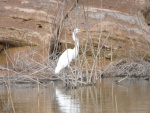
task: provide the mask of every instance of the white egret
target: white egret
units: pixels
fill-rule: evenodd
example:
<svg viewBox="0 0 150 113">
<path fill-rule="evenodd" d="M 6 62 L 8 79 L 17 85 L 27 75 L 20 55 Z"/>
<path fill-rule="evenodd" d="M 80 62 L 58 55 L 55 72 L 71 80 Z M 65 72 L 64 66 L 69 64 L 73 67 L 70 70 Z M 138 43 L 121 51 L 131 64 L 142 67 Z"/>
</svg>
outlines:
<svg viewBox="0 0 150 113">
<path fill-rule="evenodd" d="M 72 60 L 76 58 L 78 54 L 79 50 L 79 41 L 76 36 L 76 34 L 80 32 L 84 32 L 86 30 L 81 30 L 77 28 L 76 28 L 73 30 L 72 37 L 75 42 L 75 47 L 73 49 L 69 49 L 65 50 L 59 58 L 57 65 L 55 69 L 55 74 L 59 73 L 61 70 L 67 66 L 69 67 Z"/>
</svg>

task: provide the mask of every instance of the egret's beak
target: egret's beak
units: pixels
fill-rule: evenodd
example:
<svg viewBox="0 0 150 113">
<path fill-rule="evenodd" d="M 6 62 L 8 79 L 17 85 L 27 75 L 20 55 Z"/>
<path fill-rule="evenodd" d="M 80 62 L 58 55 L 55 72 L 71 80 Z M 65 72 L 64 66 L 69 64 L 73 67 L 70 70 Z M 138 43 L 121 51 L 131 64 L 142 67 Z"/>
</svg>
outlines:
<svg viewBox="0 0 150 113">
<path fill-rule="evenodd" d="M 86 30 L 81 30 L 81 32 L 86 32 Z"/>
</svg>

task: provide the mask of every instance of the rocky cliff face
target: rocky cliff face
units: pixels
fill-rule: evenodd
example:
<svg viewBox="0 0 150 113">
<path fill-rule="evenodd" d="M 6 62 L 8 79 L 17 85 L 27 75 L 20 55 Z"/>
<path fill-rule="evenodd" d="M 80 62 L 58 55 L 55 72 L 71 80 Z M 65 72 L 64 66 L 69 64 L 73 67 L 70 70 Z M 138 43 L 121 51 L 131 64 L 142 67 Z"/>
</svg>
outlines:
<svg viewBox="0 0 150 113">
<path fill-rule="evenodd" d="M 87 32 L 83 34 L 79 34 L 81 49 L 85 48 L 86 46 L 87 55 L 101 55 L 106 58 L 113 60 L 122 58 L 126 57 L 141 58 L 150 61 L 150 29 L 149 25 L 150 19 L 150 5 L 149 0 L 137 0 L 133 1 L 127 0 L 122 1 L 114 0 L 107 0 L 103 1 L 95 0 L 90 1 L 88 0 L 66 0 L 59 0 L 61 1 L 53 0 L 46 0 L 42 1 L 38 0 L 0 0 L 0 10 L 1 14 L 0 19 L 0 53 L 9 45 L 9 47 L 14 47 L 30 45 L 39 46 L 44 43 L 45 45 L 49 45 L 51 39 L 56 39 L 63 43 L 61 46 L 64 47 L 64 43 L 70 43 L 70 45 L 75 45 L 71 38 L 71 32 L 74 27 L 82 28 L 87 30 Z M 102 55 L 101 51 L 107 51 Z M 80 53 L 83 51 L 81 50 Z"/>
<path fill-rule="evenodd" d="M 87 33 L 83 34 L 83 33 L 79 35 L 80 39 L 81 49 L 85 48 L 86 45 L 87 56 L 88 55 L 95 56 L 99 55 L 106 58 L 107 59 L 114 60 L 124 58 L 130 58 L 135 60 L 144 59 L 150 61 L 150 53 L 149 49 L 150 45 L 150 28 L 148 22 L 148 17 L 149 1 L 145 0 L 125 1 L 121 1 L 111 0 L 113 1 L 106 0 L 101 2 L 97 0 L 89 1 L 81 1 L 79 0 L 78 3 L 73 4 L 72 2 L 72 6 L 78 4 L 78 6 L 73 9 L 70 10 L 64 23 L 66 23 L 65 24 L 61 37 L 64 40 L 69 39 L 65 37 L 71 37 L 69 32 L 68 31 L 72 25 L 72 28 L 76 26 L 87 30 Z M 68 4 L 71 4 L 69 1 Z"/>
<path fill-rule="evenodd" d="M 23 0 L 1 0 L 0 3 L 0 10 L 1 14 L 0 19 L 0 44 L 5 46 L 6 44 L 11 46 L 15 46 L 34 45 L 40 45 L 41 42 L 48 43 L 49 43 L 49 39 L 52 33 L 51 32 L 52 21 L 54 20 L 54 13 L 56 12 L 58 3 L 55 1 L 49 2 L 48 0 L 43 3 L 39 2 L 35 0 L 31 1 Z M 47 8 L 50 7 L 52 8 Z"/>
</svg>

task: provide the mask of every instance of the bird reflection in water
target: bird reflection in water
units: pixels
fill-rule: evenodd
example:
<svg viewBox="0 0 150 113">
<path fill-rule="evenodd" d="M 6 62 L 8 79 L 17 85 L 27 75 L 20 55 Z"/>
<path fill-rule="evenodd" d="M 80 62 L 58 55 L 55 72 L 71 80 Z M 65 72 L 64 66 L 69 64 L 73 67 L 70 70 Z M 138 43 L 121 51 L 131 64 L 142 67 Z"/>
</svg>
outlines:
<svg viewBox="0 0 150 113">
<path fill-rule="evenodd" d="M 62 93 L 64 92 L 60 89 L 56 88 L 56 99 L 57 101 L 61 112 L 66 113 L 80 113 L 80 106 L 78 100 L 73 99 L 71 96 L 72 95 L 67 94 L 69 95 Z"/>
</svg>

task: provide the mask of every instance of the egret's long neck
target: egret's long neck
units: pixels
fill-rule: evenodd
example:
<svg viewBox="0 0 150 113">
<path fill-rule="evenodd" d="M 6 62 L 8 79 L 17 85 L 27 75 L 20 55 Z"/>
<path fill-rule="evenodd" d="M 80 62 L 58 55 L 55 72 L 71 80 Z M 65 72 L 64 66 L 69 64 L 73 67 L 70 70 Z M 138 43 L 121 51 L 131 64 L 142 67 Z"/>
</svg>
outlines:
<svg viewBox="0 0 150 113">
<path fill-rule="evenodd" d="M 78 56 L 79 48 L 79 40 L 77 38 L 75 33 L 73 32 L 72 36 L 74 41 L 75 41 L 75 46 L 73 50 L 74 50 L 74 58 L 76 58 L 77 54 Z"/>
</svg>

